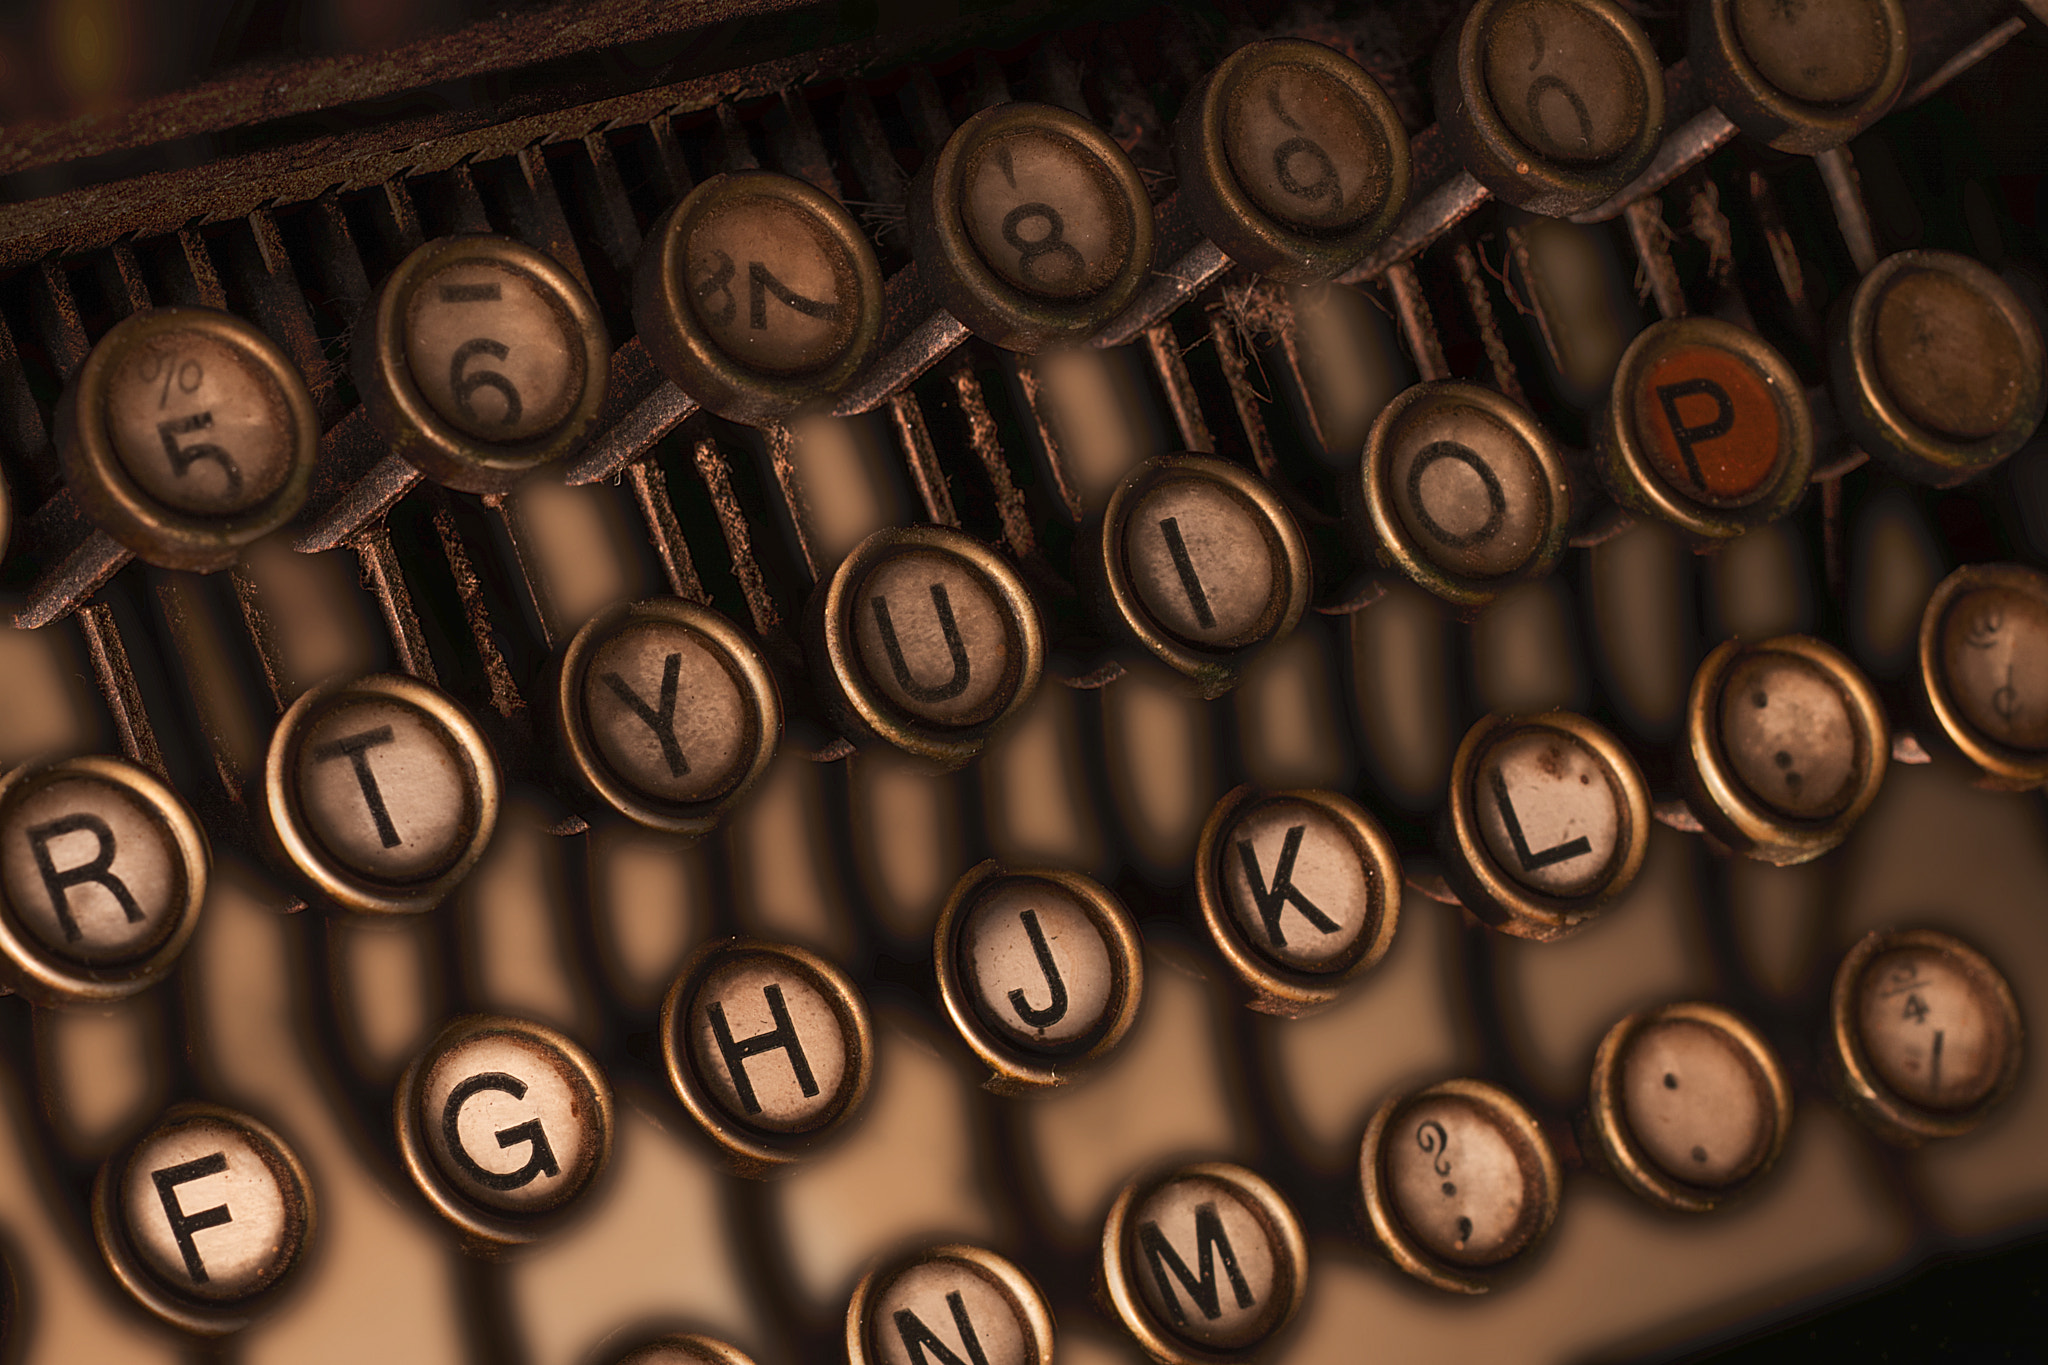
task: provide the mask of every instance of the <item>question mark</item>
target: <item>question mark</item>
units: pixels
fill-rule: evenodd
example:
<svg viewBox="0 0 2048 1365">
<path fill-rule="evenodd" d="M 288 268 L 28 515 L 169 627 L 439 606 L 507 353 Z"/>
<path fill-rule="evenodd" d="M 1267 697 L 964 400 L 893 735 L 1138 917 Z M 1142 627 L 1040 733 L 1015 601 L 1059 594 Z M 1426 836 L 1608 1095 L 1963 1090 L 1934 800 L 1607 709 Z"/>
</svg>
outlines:
<svg viewBox="0 0 2048 1365">
<path fill-rule="evenodd" d="M 1421 1150 L 1433 1156 L 1432 1167 L 1438 1176 L 1447 1177 L 1452 1170 L 1447 1156 L 1448 1132 L 1438 1120 L 1427 1120 L 1417 1127 L 1416 1140 Z M 1469 1216 L 1460 1216 L 1457 1221 L 1458 1238 L 1455 1244 L 1458 1249 L 1463 1250 L 1472 1235 L 1472 1222 Z M 1445 1178 L 1440 1188 L 1446 1197 L 1456 1196 L 1456 1184 Z"/>
</svg>

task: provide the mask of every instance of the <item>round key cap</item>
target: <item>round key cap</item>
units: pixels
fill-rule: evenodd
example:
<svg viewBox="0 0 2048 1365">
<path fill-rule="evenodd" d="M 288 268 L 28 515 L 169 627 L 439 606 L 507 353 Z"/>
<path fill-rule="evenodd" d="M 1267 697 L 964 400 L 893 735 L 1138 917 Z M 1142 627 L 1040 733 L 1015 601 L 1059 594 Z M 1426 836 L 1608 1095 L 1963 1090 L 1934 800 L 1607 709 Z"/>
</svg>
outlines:
<svg viewBox="0 0 2048 1365">
<path fill-rule="evenodd" d="M 1555 711 L 1535 716 L 1489 715 L 1472 727 L 1458 748 L 1451 773 L 1450 808 L 1442 842 L 1446 876 L 1470 910 L 1503 932 L 1543 941 L 1558 939 L 1583 927 L 1633 882 L 1647 853 L 1651 805 L 1645 780 L 1629 752 L 1609 731 L 1584 717 Z"/>
<path fill-rule="evenodd" d="M 377 675 L 321 685 L 302 695 L 282 717 L 271 739 L 265 766 L 266 810 L 274 835 L 292 864 L 323 893 L 347 909 L 376 913 L 417 912 L 431 909 L 467 875 L 487 846 L 498 814 L 500 781 L 495 758 L 477 725 L 457 703 L 436 689 L 407 676 Z"/>
<path fill-rule="evenodd" d="M 0 778 L 0 968 L 9 986 L 47 1004 L 105 1002 L 130 996 L 169 973 L 193 933 L 205 897 L 211 855 L 204 831 L 180 797 L 157 776 L 122 758 L 95 755 L 22 764 Z"/>
<path fill-rule="evenodd" d="M 1889 725 L 1874 690 L 1854 664 L 1830 645 L 1808 637 L 1787 636 L 1756 643 L 1725 641 L 1700 664 L 1689 695 L 1684 777 L 1692 810 L 1711 834 L 1740 853 L 1779 865 L 1807 861 L 1838 845 L 1878 793 L 1890 755 Z"/>
<path fill-rule="evenodd" d="M 150 564 L 206 572 L 229 566 L 244 547 L 286 523 L 306 500 L 317 454 L 319 429 L 304 379 L 279 347 L 256 327 L 230 314 L 199 307 L 171 307 L 135 313 L 105 334 L 65 389 L 56 413 L 55 440 L 67 483 L 81 508 L 107 534 Z"/>
<path fill-rule="evenodd" d="M 1228 1163 L 1200 1163 L 1136 1177 L 1119 1193 L 1106 1220 L 1101 1247 L 1102 1282 L 1116 1314 L 1150 1356 L 1169 1365 L 1250 1361 L 1285 1329 L 1304 1299 L 1308 1266 L 1305 1239 L 1295 1212 L 1269 1183 L 1250 1170 Z"/>
<path fill-rule="evenodd" d="M 697 1334 L 672 1334 L 633 1347 L 621 1354 L 607 1358 L 610 1365 L 754 1365 L 753 1359 L 725 1342 Z"/>
<path fill-rule="evenodd" d="M 543 252 L 506 237 L 476 234 L 437 239 L 413 251 L 381 286 L 352 348 L 353 377 L 369 418 L 397 454 L 441 484 L 479 494 L 507 489 L 533 470 L 578 450 L 594 432 L 607 385 L 611 347 L 602 316 L 576 277 Z"/>
<path fill-rule="evenodd" d="M 1362 1142 L 1359 1168 L 1364 1205 L 1375 1236 L 1402 1270 L 1439 1289 L 1472 1294 L 1487 1292 L 1516 1259 L 1544 1237 L 1557 1215 L 1561 1188 L 1560 1166 L 1550 1144 L 1526 1107 L 1511 1094 L 1481 1080 L 1456 1079 L 1386 1100 L 1370 1119 Z"/>
<path fill-rule="evenodd" d="M 1791 1118 L 1791 1090 L 1776 1051 L 1748 1024 L 1725 1009 L 1705 1003 L 1683 1003 L 1635 1013 L 1618 1022 L 1605 1036 L 1596 1055 L 1591 1085 L 1591 1125 L 1610 1169 L 1635 1192 L 1663 1207 L 1686 1212 L 1706 1212 L 1762 1178 L 1783 1146 Z"/>
<path fill-rule="evenodd" d="M 2019 1077 L 2025 1034 L 2013 992 L 2002 974 L 1982 954 L 1951 935 L 1930 929 L 1874 930 L 1852 947 L 1835 974 L 1831 997 L 1833 1063 L 1838 1067 L 1847 1097 L 1863 1119 L 1889 1139 L 1910 1145 L 1932 1138 L 1960 1135 L 1977 1127 L 2011 1090 Z"/>
<path fill-rule="evenodd" d="M 782 710 L 778 688 L 758 649 L 746 634 L 710 607 L 673 598 L 657 598 L 611 608 L 585 624 L 564 653 L 557 686 L 558 714 L 570 762 L 588 786 L 613 808 L 647 827 L 692 835 L 706 833 L 757 782 L 772 761 L 781 732 Z"/>
<path fill-rule="evenodd" d="M 236 1331 L 262 1313 L 302 1257 L 315 1229 L 312 1195 L 303 1166 L 275 1132 L 253 1118 L 211 1104 L 178 1105 L 132 1147 L 102 1165 L 93 1189 L 92 1214 L 95 1238 L 114 1275 L 145 1308 L 184 1331 L 210 1335 Z"/>
<path fill-rule="evenodd" d="M 2048 575 L 2018 564 L 1988 564 L 1959 567 L 1938 586 L 1924 609 L 1919 638 L 1920 677 L 1927 701 L 1943 731 L 1994 783 L 2019 789 L 2048 782 Z"/>
<path fill-rule="evenodd" d="M 1291 513 L 1273 490 L 1256 475 L 1212 456 L 1168 455 L 1146 460 L 1111 493 L 1080 570 L 1085 587 L 1102 621 L 1186 677 L 1207 697 L 1229 691 L 1253 655 L 1292 632 L 1307 604 L 1313 581 L 1306 543 Z"/>
<path fill-rule="evenodd" d="M 947 765 L 961 764 L 978 753 L 992 731 L 1021 708 L 1036 688 L 1043 662 L 1043 637 L 1037 609 L 1017 572 L 994 550 L 962 532 L 936 527 L 898 527 L 875 532 L 853 550 L 813 595 L 806 638 L 829 711 L 849 735 L 882 739 L 907 752 Z"/>
<path fill-rule="evenodd" d="M 934 1365 L 949 1358 L 978 1365 L 1051 1365 L 1054 1358 L 1054 1320 L 1049 1306 L 1031 1277 L 1007 1259 L 970 1245 L 941 1245 L 913 1253 L 869 1270 L 856 1287 L 847 1309 L 845 1342 L 848 1365 Z"/>
<path fill-rule="evenodd" d="M 1433 74 L 1435 103 L 1447 145 L 1465 169 L 1507 203 L 1538 213 L 1561 217 L 1593 208 L 1620 190 L 1647 165 L 1662 136 L 1665 117 L 1663 71 L 1647 36 L 1622 7 L 1611 0 L 1478 0 L 1439 46 Z"/>
<path fill-rule="evenodd" d="M 1347 496 L 1353 497 L 1352 520 L 1368 554 L 1406 574 L 1436 595 L 1465 609 L 1481 607 L 1514 583 L 1549 574 L 1567 546 L 1570 500 L 1567 472 L 1555 442 L 1527 410 L 1487 388 L 1460 381 L 1435 381 L 1411 386 L 1385 407 L 1370 429 L 1358 476 Z"/>
<path fill-rule="evenodd" d="M 991 860 L 971 869 L 955 886 L 940 914 L 935 934 L 935 964 L 943 1002 L 961 1036 L 993 1072 L 990 1088 L 1007 1091 L 1066 1084 L 1116 1047 L 1134 1022 L 1143 992 L 1142 944 L 1130 914 L 1105 887 L 1078 873 L 1054 869 L 1008 870 Z"/>
<path fill-rule="evenodd" d="M 693 957 L 667 995 L 660 1020 L 663 1052 L 671 1083 L 691 1115 L 746 1175 L 800 1159 L 827 1142 L 859 1108 L 869 1085 L 873 1048 L 867 1010 L 857 990 L 837 968 L 803 948 L 730 938 L 706 945 Z"/>
<path fill-rule="evenodd" d="M 1705 0 L 1691 9 L 1690 67 L 1703 93 L 1744 133 L 1781 151 L 1812 154 L 1843 144 L 1889 110 L 1903 88 L 1911 55 L 1905 14 L 1898 0 Z"/>
<path fill-rule="evenodd" d="M 1638 334 L 1621 359 L 1595 429 L 1602 480 L 1618 503 L 1673 523 L 1694 536 L 1721 540 L 1786 516 L 1801 500 L 1810 481 L 1814 449 L 1813 424 L 1803 385 L 1780 353 L 1754 334 L 1712 317 L 1660 321 Z"/>
<path fill-rule="evenodd" d="M 1388 834 L 1367 811 L 1340 793 L 1323 790 L 1264 792 L 1242 785 L 1220 800 L 1203 827 L 1196 854 L 1196 893 L 1210 937 L 1251 994 L 1251 1008 L 1293 1018 L 1336 1001 L 1346 983 L 1379 962 L 1391 944 L 1398 922 L 1403 877 L 1398 854 Z"/>
<path fill-rule="evenodd" d="M 1900 252 L 1888 257 L 1862 279 L 1847 308 L 1837 313 L 1829 344 L 1830 388 L 1848 431 L 1867 452 L 1917 482 L 1951 487 L 1999 463 L 2023 445 L 2038 427 L 2048 404 L 2042 333 L 2019 296 L 1996 274 L 1968 257 L 1932 250 Z"/>
<path fill-rule="evenodd" d="M 530 1242 L 555 1228 L 597 1181 L 608 1160 L 613 1136 L 613 1102 L 609 1085 L 593 1059 L 569 1038 L 541 1024 L 508 1018 L 470 1015 L 450 1023 L 399 1079 L 394 1108 L 398 1144 L 408 1173 L 435 1209 L 479 1243 L 504 1246 Z"/>
<path fill-rule="evenodd" d="M 912 183 L 906 205 L 913 249 L 921 271 L 928 272 L 946 309 L 976 334 L 1011 350 L 1030 351 L 1087 335 L 1123 310 L 1151 271 L 1154 247 L 1153 211 L 1143 181 L 1120 145 L 1092 123 L 1060 107 L 1017 102 L 985 110 L 962 123 Z"/>
<path fill-rule="evenodd" d="M 1353 266 L 1388 234 L 1406 202 L 1410 180 L 1409 139 L 1397 112 L 1379 84 L 1355 62 L 1317 42 L 1277 39 L 1243 45 L 1197 85 L 1176 119 L 1173 150 L 1180 191 L 1203 232 L 1243 267 L 1282 282 L 1309 283 L 1329 279 Z"/>
<path fill-rule="evenodd" d="M 736 421 L 765 425 L 829 400 L 867 364 L 880 337 L 883 283 L 872 247 L 849 212 L 834 198 L 803 181 L 771 171 L 745 171 L 715 176 L 697 186 L 650 230 L 635 265 L 633 315 L 637 332 L 662 372 L 707 409 Z"/>
</svg>

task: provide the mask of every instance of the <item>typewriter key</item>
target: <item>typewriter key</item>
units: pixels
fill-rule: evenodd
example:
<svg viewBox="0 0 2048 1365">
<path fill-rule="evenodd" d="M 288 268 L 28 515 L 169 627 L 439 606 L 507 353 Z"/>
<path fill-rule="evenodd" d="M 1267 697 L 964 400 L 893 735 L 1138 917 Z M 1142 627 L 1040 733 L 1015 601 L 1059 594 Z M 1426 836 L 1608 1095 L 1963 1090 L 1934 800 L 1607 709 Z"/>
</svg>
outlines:
<svg viewBox="0 0 2048 1365">
<path fill-rule="evenodd" d="M 1683 318 L 1656 323 L 1639 334 L 1622 357 L 1595 429 L 1603 481 L 1617 502 L 1668 521 L 1697 537 L 1725 539 L 1787 515 L 1803 497 L 1811 475 L 1814 442 L 1812 419 L 1801 382 L 1777 350 L 1751 333 L 1715 318 Z"/>
<path fill-rule="evenodd" d="M 1560 217 L 1595 207 L 1621 189 L 1647 165 L 1662 136 L 1665 114 L 1662 68 L 1643 29 L 1613 0 L 1478 0 L 1439 48 L 1433 72 L 1435 102 L 1448 147 L 1474 177 L 1510 205 Z"/>
<path fill-rule="evenodd" d="M 1831 997 L 1833 1059 L 1853 1108 L 1874 1128 L 1892 1140 L 1908 1144 L 1965 1133 L 1978 1126 L 2016 1084 L 2022 1059 L 2024 1032 L 2014 995 L 2004 977 L 1982 954 L 1950 935 L 1932 929 L 1874 930 L 1852 947 L 1835 974 Z"/>
<path fill-rule="evenodd" d="M 1457 1079 L 1386 1100 L 1369 1121 L 1361 1147 L 1360 1172 L 1363 1200 L 1371 1230 L 1394 1261 L 1407 1273 L 1439 1289 L 1472 1294 L 1487 1292 L 1507 1266 L 1545 1236 L 1558 1211 L 1562 1178 L 1557 1158 L 1533 1116 L 1514 1096 L 1481 1080 Z"/>
<path fill-rule="evenodd" d="M 710 607 L 668 597 L 614 607 L 588 622 L 566 647 L 556 699 L 569 758 L 585 782 L 614 809 L 651 828 L 689 834 L 706 833 L 757 782 L 773 759 L 783 717 L 778 689 L 758 649 L 747 635 Z"/>
<path fill-rule="evenodd" d="M 2025 443 L 2039 425 L 2048 402 L 2042 333 L 2019 297 L 1998 275 L 1972 259 L 1947 252 L 1925 250 L 1894 253 L 1863 278 L 1847 306 L 1836 313 L 1829 344 L 1830 386 L 1847 429 L 1866 451 L 1911 479 L 1939 487 L 1955 485 L 1999 463 Z"/>
<path fill-rule="evenodd" d="M 1298 1219 L 1281 1195 L 1259 1175 L 1231 1163 L 1199 1163 L 1135 1178 L 1118 1195 L 1107 1217 L 1101 1249 L 1101 1280 L 1118 1318 L 1153 1358 L 1168 1365 L 1251 1360 L 1287 1327 L 1305 1295 L 1308 1264 L 1305 1240 Z"/>
<path fill-rule="evenodd" d="M 897 527 L 875 532 L 852 551 L 813 596 L 807 639 L 828 707 L 840 725 L 854 736 L 880 738 L 912 754 L 946 765 L 960 764 L 978 753 L 992 731 L 1024 705 L 1037 686 L 1043 660 L 1043 636 L 1036 607 L 1015 570 L 994 550 L 962 532 L 938 527 Z"/>
<path fill-rule="evenodd" d="M 226 313 L 199 307 L 171 307 L 135 313 L 108 332 L 92 350 L 58 402 L 54 436 L 67 483 L 82 510 L 112 538 L 152 565 L 206 572 L 233 564 L 241 548 L 285 524 L 306 501 L 318 448 L 319 428 L 304 380 L 282 350 L 255 326 Z"/>
<path fill-rule="evenodd" d="M 347 909 L 374 913 L 417 912 L 431 909 L 462 880 L 481 856 L 496 823 L 500 787 L 496 761 L 480 730 L 458 704 L 436 689 L 406 676 L 378 675 L 321 685 L 302 695 L 285 714 L 272 735 L 265 766 L 266 808 L 273 832 L 293 865 L 321 891 Z"/>
<path fill-rule="evenodd" d="M 512 1245 L 531 1241 L 552 1229 L 596 1182 L 608 1161 L 613 1133 L 613 1102 L 607 1079 L 584 1050 L 554 1029 L 518 1019 L 470 1016 L 451 1022 L 399 1080 L 394 1108 L 399 1150 L 412 1180 L 441 1214 L 481 1244 Z"/>
<path fill-rule="evenodd" d="M 610 1359 L 610 1365 L 755 1365 L 750 1357 L 726 1343 L 696 1334 L 675 1334 L 642 1344 Z"/>
<path fill-rule="evenodd" d="M 1335 276 L 1360 261 L 1390 230 L 1406 201 L 1410 179 L 1409 138 L 1392 103 L 1376 81 L 1355 62 L 1319 43 L 1292 38 L 1249 43 L 1233 53 L 1191 93 L 1174 125 L 1174 158 L 1181 191 L 1202 231 L 1238 263 L 1277 281 L 1308 284 Z"/>
<path fill-rule="evenodd" d="M 1398 921 L 1403 878 L 1398 854 L 1385 830 L 1363 808 L 1338 792 L 1306 790 L 1263 793 L 1244 785 L 1224 796 L 1202 829 L 1196 855 L 1196 895 L 1211 939 L 1253 995 L 1253 1009 L 1294 1017 L 1333 1003 L 1347 981 L 1376 964 L 1390 947 Z"/>
<path fill-rule="evenodd" d="M 1461 742 L 1452 766 L 1449 809 L 1443 841 L 1447 877 L 1471 911 L 1504 932 L 1541 941 L 1558 939 L 1581 928 L 1633 883 L 1647 853 L 1651 806 L 1646 783 L 1630 753 L 1609 731 L 1584 717 L 1555 711 L 1535 716 L 1491 715 L 1474 725 Z"/>
<path fill-rule="evenodd" d="M 1305 608 L 1312 587 L 1306 540 L 1278 495 L 1256 475 L 1212 456 L 1166 455 L 1145 461 L 1110 494 L 1082 572 L 1102 620 L 1191 680 L 1205 696 L 1215 697 L 1235 685 L 1240 670 L 1258 650 L 1290 634 Z"/>
<path fill-rule="evenodd" d="M 1690 62 L 1703 94 L 1746 134 L 1782 151 L 1813 154 L 1843 144 L 1890 109 L 1903 87 L 1911 57 L 1907 26 L 1900 0 L 1809 0 L 1793 5 L 1777 0 L 1703 0 L 1692 7 Z"/>
<path fill-rule="evenodd" d="M 118 1280 L 150 1312 L 185 1331 L 211 1335 L 235 1331 L 254 1319 L 303 1255 L 315 1228 L 312 1198 L 304 1168 L 275 1132 L 250 1117 L 214 1105 L 190 1104 L 175 1107 L 125 1154 L 116 1154 L 101 1167 L 93 1189 L 92 1220 L 98 1247 Z"/>
<path fill-rule="evenodd" d="M 440 238 L 413 251 L 381 286 L 351 354 L 354 378 L 369 418 L 397 454 L 441 484 L 478 494 L 504 490 L 528 473 L 579 449 L 593 432 L 606 389 L 611 345 L 602 317 L 576 278 L 543 252 L 508 238 L 477 234 Z"/>
<path fill-rule="evenodd" d="M 1711 834 L 1740 853 L 1779 865 L 1808 861 L 1839 844 L 1877 795 L 1891 753 L 1888 723 L 1874 690 L 1854 664 L 1832 646 L 1809 637 L 1787 636 L 1752 644 L 1728 640 L 1708 655 L 1695 675 L 1689 697 L 1684 773 L 1692 809 Z"/>
<path fill-rule="evenodd" d="M 1091 333 L 1124 309 L 1151 271 L 1155 238 L 1150 198 L 1138 173 L 1119 143 L 1089 122 L 1061 107 L 1018 102 L 985 110 L 962 123 L 912 184 L 906 206 L 913 246 L 920 270 L 928 272 L 946 309 L 973 332 L 1011 350 L 1032 351 Z"/>
<path fill-rule="evenodd" d="M 1549 574 L 1566 548 L 1570 513 L 1569 487 L 1562 458 L 1547 432 L 1525 409 L 1489 389 L 1461 381 L 1435 381 L 1411 386 L 1384 408 L 1370 430 L 1354 488 L 1353 521 L 1369 552 L 1445 600 L 1466 608 L 1481 607 L 1514 583 Z"/>
<path fill-rule="evenodd" d="M 169 973 L 192 934 L 205 898 L 211 855 L 204 831 L 180 797 L 158 777 L 119 757 L 85 756 L 23 764 L 0 779 L 0 971 L 10 986 L 44 1003 L 105 1002 L 135 994 Z"/>
<path fill-rule="evenodd" d="M 1611 1171 L 1638 1194 L 1663 1207 L 1686 1212 L 1706 1212 L 1762 1177 L 1782 1148 L 1791 1120 L 1791 1093 L 1784 1069 L 1773 1049 L 1751 1026 L 1725 1009 L 1707 1003 L 1684 1003 L 1636 1013 L 1621 1020 L 1607 1033 L 1597 1052 L 1591 1084 L 1591 1127 Z"/>
<path fill-rule="evenodd" d="M 805 949 L 730 938 L 704 946 L 691 960 L 666 997 L 660 1023 L 664 1058 L 672 1086 L 693 1117 L 747 1175 L 803 1158 L 830 1138 L 857 1111 L 868 1088 L 874 1048 L 866 1008 L 857 990 L 837 968 Z"/>
<path fill-rule="evenodd" d="M 632 317 L 648 352 L 667 376 L 708 410 L 736 421 L 765 425 L 833 397 L 869 361 L 880 335 L 883 281 L 872 248 L 856 221 L 836 199 L 804 182 L 775 172 L 746 171 L 715 176 L 696 187 L 652 228 L 636 260 Z"/>
<path fill-rule="evenodd" d="M 1936 588 L 1923 613 L 1919 639 L 1921 685 L 1943 731 L 1994 783 L 2025 788 L 2048 781 L 2048 574 L 2017 564 L 1968 565 L 1953 572 Z"/>
<path fill-rule="evenodd" d="M 935 934 L 935 967 L 946 1010 L 971 1049 L 992 1068 L 991 1088 L 1008 1090 L 1064 1084 L 1115 1048 L 1133 1024 L 1143 993 L 1142 944 L 1128 912 L 1106 888 L 1080 873 L 1051 869 L 1007 871 L 992 860 L 970 870 L 955 886 L 941 912 Z"/>
<path fill-rule="evenodd" d="M 845 1342 L 848 1365 L 927 1365 L 952 1360 L 983 1365 L 1051 1365 L 1054 1357 L 1054 1323 L 1051 1309 L 1030 1276 L 1011 1262 L 990 1252 L 966 1245 L 936 1246 L 870 1270 L 857 1285 L 847 1309 Z"/>
</svg>

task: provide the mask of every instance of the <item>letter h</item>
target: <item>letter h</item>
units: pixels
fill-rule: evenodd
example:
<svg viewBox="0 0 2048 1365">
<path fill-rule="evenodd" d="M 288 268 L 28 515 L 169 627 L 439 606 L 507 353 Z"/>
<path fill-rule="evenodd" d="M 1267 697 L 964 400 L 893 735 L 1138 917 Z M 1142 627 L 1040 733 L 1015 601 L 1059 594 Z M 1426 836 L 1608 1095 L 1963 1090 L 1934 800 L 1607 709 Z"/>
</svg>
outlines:
<svg viewBox="0 0 2048 1365">
<path fill-rule="evenodd" d="M 710 1002 L 707 1012 L 711 1028 L 743 1107 L 749 1115 L 760 1114 L 762 1109 L 745 1068 L 747 1058 L 778 1050 L 785 1050 L 801 1091 L 807 1097 L 817 1096 L 819 1089 L 799 1040 L 796 1029 L 786 1007 L 780 984 L 770 984 L 764 987 L 763 994 L 775 1026 L 771 1030 L 735 1041 L 721 1003 Z"/>
</svg>

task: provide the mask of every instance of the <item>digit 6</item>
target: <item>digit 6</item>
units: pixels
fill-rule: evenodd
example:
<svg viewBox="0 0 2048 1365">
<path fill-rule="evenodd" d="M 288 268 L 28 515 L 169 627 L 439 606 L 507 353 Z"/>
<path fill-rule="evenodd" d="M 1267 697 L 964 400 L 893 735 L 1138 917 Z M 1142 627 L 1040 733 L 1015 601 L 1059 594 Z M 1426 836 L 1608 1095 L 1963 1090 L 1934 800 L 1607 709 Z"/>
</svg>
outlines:
<svg viewBox="0 0 2048 1365">
<path fill-rule="evenodd" d="M 500 420 L 507 427 L 518 423 L 522 414 L 522 401 L 517 388 L 508 377 L 494 370 L 476 370 L 464 376 L 464 365 L 473 357 L 482 353 L 502 361 L 509 356 L 509 348 L 501 342 L 487 338 L 474 338 L 460 344 L 450 361 L 450 381 L 456 401 L 473 417 L 484 420 L 471 401 L 471 396 L 480 388 L 496 389 L 504 399 L 505 410 Z"/>
</svg>

